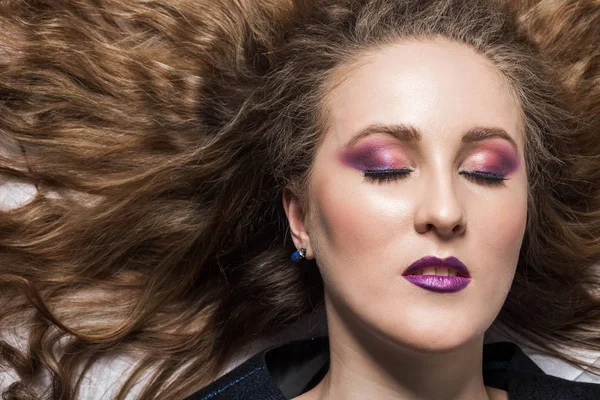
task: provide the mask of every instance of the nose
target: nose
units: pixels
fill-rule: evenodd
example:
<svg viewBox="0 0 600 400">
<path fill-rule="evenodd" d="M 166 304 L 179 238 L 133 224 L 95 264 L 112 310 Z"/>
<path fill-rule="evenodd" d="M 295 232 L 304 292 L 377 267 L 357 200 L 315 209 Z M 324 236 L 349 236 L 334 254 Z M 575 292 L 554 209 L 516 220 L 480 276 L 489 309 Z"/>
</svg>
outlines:
<svg viewBox="0 0 600 400">
<path fill-rule="evenodd" d="M 434 232 L 441 237 L 448 238 L 462 235 L 466 229 L 466 217 L 463 205 L 457 195 L 455 186 L 453 184 L 451 179 L 438 179 L 427 182 L 423 182 L 423 187 L 417 202 L 415 216 L 415 228 L 418 233 L 423 234 L 430 232 Z"/>
</svg>

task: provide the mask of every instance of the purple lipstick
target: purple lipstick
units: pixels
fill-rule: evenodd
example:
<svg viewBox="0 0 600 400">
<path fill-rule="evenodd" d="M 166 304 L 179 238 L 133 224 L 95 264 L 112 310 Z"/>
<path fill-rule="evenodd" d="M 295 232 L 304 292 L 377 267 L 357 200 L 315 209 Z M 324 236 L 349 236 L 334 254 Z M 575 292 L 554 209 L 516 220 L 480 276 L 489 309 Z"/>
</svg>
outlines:
<svg viewBox="0 0 600 400">
<path fill-rule="evenodd" d="M 420 259 L 411 264 L 402 274 L 408 281 L 424 289 L 439 293 L 456 292 L 462 290 L 470 283 L 471 279 L 470 274 L 467 268 L 461 261 L 454 257 L 450 257 L 443 259 L 431 256 L 427 256 Z M 421 274 L 425 268 L 429 269 L 433 268 L 448 269 L 447 273 L 453 275 L 435 275 L 429 274 L 427 275 Z"/>
</svg>

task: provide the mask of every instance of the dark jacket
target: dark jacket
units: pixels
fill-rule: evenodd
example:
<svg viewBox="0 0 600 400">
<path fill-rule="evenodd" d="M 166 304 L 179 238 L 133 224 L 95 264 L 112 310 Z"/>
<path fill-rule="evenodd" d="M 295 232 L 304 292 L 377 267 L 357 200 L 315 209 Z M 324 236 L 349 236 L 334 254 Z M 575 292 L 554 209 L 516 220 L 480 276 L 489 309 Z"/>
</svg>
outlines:
<svg viewBox="0 0 600 400">
<path fill-rule="evenodd" d="M 184 400 L 289 400 L 315 387 L 326 374 L 329 367 L 329 347 L 328 336 L 303 340 L 292 341 L 265 349 L 206 387 Z M 600 400 L 600 384 L 595 384 L 570 381 L 545 374 L 516 344 L 508 342 L 484 344 L 483 355 L 484 385 L 508 391 L 510 400 Z"/>
</svg>

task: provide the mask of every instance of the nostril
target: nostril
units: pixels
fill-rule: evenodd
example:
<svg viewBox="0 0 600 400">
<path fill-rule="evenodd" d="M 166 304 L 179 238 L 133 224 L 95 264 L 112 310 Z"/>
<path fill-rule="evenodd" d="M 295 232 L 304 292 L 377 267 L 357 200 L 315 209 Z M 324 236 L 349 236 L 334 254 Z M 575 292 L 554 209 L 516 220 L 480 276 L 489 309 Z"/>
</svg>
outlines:
<svg viewBox="0 0 600 400">
<path fill-rule="evenodd" d="M 457 224 L 452 230 L 453 233 L 462 233 L 464 230 L 464 225 L 460 224 Z"/>
</svg>

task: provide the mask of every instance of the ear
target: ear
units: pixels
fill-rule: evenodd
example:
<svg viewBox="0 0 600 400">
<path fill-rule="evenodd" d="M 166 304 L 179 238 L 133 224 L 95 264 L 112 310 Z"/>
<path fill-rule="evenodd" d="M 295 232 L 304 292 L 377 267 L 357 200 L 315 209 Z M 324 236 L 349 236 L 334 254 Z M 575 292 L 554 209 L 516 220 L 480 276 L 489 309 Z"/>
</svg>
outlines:
<svg viewBox="0 0 600 400">
<path fill-rule="evenodd" d="M 288 188 L 285 188 L 282 195 L 283 206 L 288 220 L 293 241 L 296 249 L 305 248 L 306 252 L 305 258 L 309 259 L 313 259 L 314 255 L 308 230 L 305 223 L 306 215 L 302 207 L 298 196 Z"/>
</svg>

